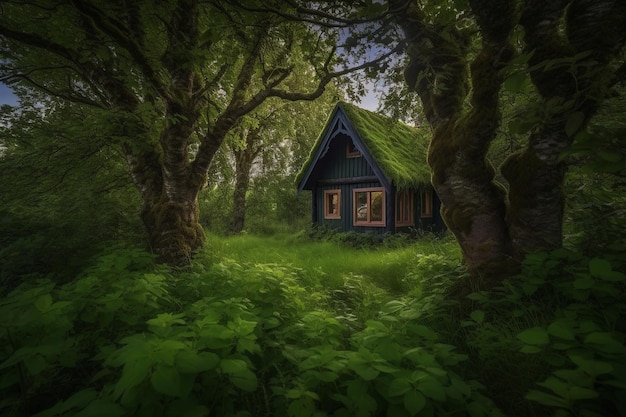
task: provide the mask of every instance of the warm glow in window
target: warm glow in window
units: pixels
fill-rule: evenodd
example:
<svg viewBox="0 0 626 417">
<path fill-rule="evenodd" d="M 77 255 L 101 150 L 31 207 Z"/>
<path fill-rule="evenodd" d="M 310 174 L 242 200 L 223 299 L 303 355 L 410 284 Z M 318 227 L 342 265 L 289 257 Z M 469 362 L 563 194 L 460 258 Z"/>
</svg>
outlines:
<svg viewBox="0 0 626 417">
<path fill-rule="evenodd" d="M 375 226 L 385 226 L 385 193 L 383 188 L 372 188 L 368 189 L 354 189 L 354 225 Z"/>
<path fill-rule="evenodd" d="M 396 197 L 396 226 L 410 226 L 414 225 L 413 212 L 413 194 L 409 192 L 399 192 Z"/>
<path fill-rule="evenodd" d="M 421 194 L 421 217 L 432 217 L 433 207 L 433 195 L 431 190 L 423 190 Z"/>
<path fill-rule="evenodd" d="M 327 219 L 337 219 L 341 218 L 340 211 L 340 198 L 341 194 L 340 190 L 328 190 L 324 192 L 324 200 L 325 212 L 324 217 Z"/>
</svg>

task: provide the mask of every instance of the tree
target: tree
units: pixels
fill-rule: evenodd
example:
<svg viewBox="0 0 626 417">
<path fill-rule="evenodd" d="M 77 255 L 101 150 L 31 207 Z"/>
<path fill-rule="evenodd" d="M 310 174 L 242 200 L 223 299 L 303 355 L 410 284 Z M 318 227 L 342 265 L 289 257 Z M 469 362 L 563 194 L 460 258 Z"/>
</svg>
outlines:
<svg viewBox="0 0 626 417">
<path fill-rule="evenodd" d="M 218 0 L 203 2 L 192 0 L 158 2 L 150 0 L 98 2 L 83 0 L 71 2 L 37 0 L 32 2 L 4 1 L 0 15 L 0 82 L 21 82 L 61 101 L 67 100 L 102 110 L 104 126 L 114 130 L 109 138 L 120 146 L 130 167 L 130 174 L 142 200 L 141 217 L 146 228 L 151 248 L 165 261 L 176 264 L 188 262 L 192 253 L 203 243 L 203 232 L 198 220 L 198 194 L 204 185 L 210 164 L 227 135 L 241 119 L 271 97 L 287 100 L 311 100 L 320 96 L 332 78 L 372 65 L 367 63 L 337 70 L 333 33 L 303 23 L 286 20 L 278 15 L 245 11 Z M 297 92 L 282 87 L 297 72 L 309 74 L 310 82 Z M 283 2 L 277 2 L 277 8 L 290 7 Z"/>
<path fill-rule="evenodd" d="M 462 248 L 465 263 L 471 273 L 493 283 L 516 270 L 525 254 L 535 250 L 555 248 L 561 246 L 564 207 L 563 184 L 568 162 L 561 157 L 577 138 L 581 138 L 602 103 L 626 74 L 624 58 L 626 3 L 614 0 L 506 0 L 426 0 L 390 0 L 384 5 L 372 2 L 357 2 L 341 7 L 327 8 L 326 2 L 318 2 L 316 7 L 306 8 L 304 2 L 298 10 L 300 19 L 319 19 L 330 25 L 344 25 L 356 15 L 375 26 L 353 25 L 348 40 L 352 49 L 362 53 L 365 47 L 383 48 L 395 39 L 406 45 L 404 77 L 408 90 L 420 97 L 423 113 L 433 135 L 428 154 L 433 183 L 443 203 L 442 215 Z M 509 155 L 499 169 L 504 185 L 496 181 L 498 172 L 486 158 L 490 148 L 503 128 L 511 135 L 527 137 L 524 148 Z M 503 88 L 510 94 L 531 95 L 534 103 L 506 126 L 502 126 Z M 393 87 L 390 96 L 406 105 L 406 97 Z M 400 36 L 389 23 L 389 15 L 402 32 Z"/>
<path fill-rule="evenodd" d="M 577 134 L 583 131 L 615 84 L 624 81 L 624 55 L 626 3 L 610 0 L 540 1 L 437 1 L 425 2 L 390 0 L 390 7 L 397 9 L 396 20 L 402 29 L 407 46 L 408 64 L 404 73 L 408 86 L 419 95 L 427 119 L 434 132 L 427 158 L 432 170 L 432 181 L 443 203 L 443 217 L 461 246 L 466 264 L 470 272 L 492 284 L 516 269 L 523 256 L 530 251 L 555 248 L 561 246 L 564 204 L 563 183 L 568 164 L 561 156 L 572 144 Z M 520 151 L 510 155 L 501 167 L 501 172 L 508 184 L 506 188 L 494 181 L 496 172 L 485 157 L 500 128 L 502 104 L 500 100 L 503 85 L 510 91 L 531 90 L 536 97 L 537 106 L 521 116 L 524 127 L 513 133 L 525 133 L 528 144 Z"/>
<path fill-rule="evenodd" d="M 71 104 L 47 110 L 44 118 L 40 107 L 37 112 L 14 108 L 3 108 L 6 112 L 0 120 L 0 140 L 6 151 L 0 158 L 0 233 L 0 296 L 7 293 L 24 280 L 32 279 L 34 272 L 56 277 L 59 282 L 66 280 L 89 259 L 94 249 L 106 241 L 117 240 L 122 236 L 128 241 L 140 239 L 142 230 L 141 223 L 136 216 L 129 215 L 138 203 L 138 198 L 128 180 L 125 161 L 119 157 L 120 149 L 111 143 L 99 120 L 98 112 L 84 106 Z M 79 127 L 75 119 L 85 120 Z"/>
</svg>

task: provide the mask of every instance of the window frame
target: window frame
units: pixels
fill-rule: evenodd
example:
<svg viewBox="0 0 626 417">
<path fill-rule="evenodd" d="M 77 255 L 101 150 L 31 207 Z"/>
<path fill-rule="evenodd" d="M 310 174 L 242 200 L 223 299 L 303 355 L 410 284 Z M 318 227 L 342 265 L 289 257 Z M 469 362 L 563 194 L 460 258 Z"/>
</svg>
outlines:
<svg viewBox="0 0 626 417">
<path fill-rule="evenodd" d="M 423 189 L 420 194 L 420 216 L 423 218 L 433 218 L 433 191 L 429 189 Z"/>
<path fill-rule="evenodd" d="M 331 190 L 324 190 L 324 219 L 341 219 L 341 189 L 333 189 Z M 337 195 L 337 202 L 336 213 L 331 213 L 329 209 L 329 196 L 334 196 L 332 195 Z"/>
<path fill-rule="evenodd" d="M 396 226 L 401 227 L 407 227 L 415 225 L 414 213 L 414 195 L 413 191 L 402 191 L 396 193 L 396 214 L 395 216 Z M 404 214 L 408 213 L 408 218 L 406 221 Z"/>
<path fill-rule="evenodd" d="M 386 193 L 384 187 L 370 187 L 368 188 L 357 188 L 353 189 L 353 226 L 380 227 L 386 227 Z M 382 195 L 382 221 L 371 221 L 371 195 L 375 192 L 380 192 Z M 358 220 L 357 211 L 358 213 L 357 193 L 367 193 L 367 221 L 362 221 Z"/>
</svg>

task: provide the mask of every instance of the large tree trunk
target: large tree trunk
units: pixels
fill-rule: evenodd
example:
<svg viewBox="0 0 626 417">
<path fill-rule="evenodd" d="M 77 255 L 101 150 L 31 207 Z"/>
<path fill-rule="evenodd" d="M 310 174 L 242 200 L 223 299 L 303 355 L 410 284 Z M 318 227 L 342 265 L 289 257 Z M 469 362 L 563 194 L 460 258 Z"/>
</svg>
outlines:
<svg viewBox="0 0 626 417">
<path fill-rule="evenodd" d="M 466 47 L 470 40 L 453 28 L 449 28 L 448 36 L 442 36 L 441 28 L 431 27 L 423 23 L 424 17 L 418 5 L 413 3 L 398 19 L 407 39 L 410 62 L 405 72 L 407 84 L 419 94 L 427 119 L 434 131 L 427 159 L 432 172 L 432 182 L 442 202 L 442 217 L 460 245 L 466 267 L 474 277 L 487 282 L 515 271 L 517 263 L 513 256 L 509 232 L 505 219 L 506 215 L 505 190 L 494 181 L 495 171 L 486 158 L 490 143 L 495 137 L 500 120 L 498 95 L 502 79 L 500 71 L 512 54 L 507 38 L 512 26 L 512 7 L 497 1 L 487 7 L 493 8 L 501 19 L 494 33 L 485 35 L 482 49 L 471 63 L 471 74 L 468 70 Z M 464 110 L 464 103 L 469 95 L 470 84 L 473 88 L 470 98 L 471 108 L 468 112 Z"/>
<path fill-rule="evenodd" d="M 187 142 L 189 125 L 178 124 L 165 129 L 161 135 L 161 144 L 162 154 L 154 151 L 134 152 L 127 147 L 127 155 L 133 180 L 141 195 L 142 201 L 141 218 L 146 229 L 150 248 L 158 257 L 158 261 L 176 265 L 189 263 L 194 251 L 200 247 L 204 241 L 204 233 L 199 221 L 198 196 L 204 182 L 203 175 L 193 175 L 187 155 Z"/>
<path fill-rule="evenodd" d="M 432 24 L 416 1 L 403 8 L 403 2 L 391 0 L 391 7 L 401 11 L 396 18 L 406 37 L 409 64 L 405 72 L 406 84 L 420 96 L 427 119 L 434 131 L 428 154 L 433 184 L 442 201 L 442 216 L 461 247 L 466 267 L 474 278 L 469 287 L 491 287 L 518 270 L 524 255 L 532 251 L 559 247 L 562 243 L 563 207 L 563 182 L 567 167 L 560 157 L 571 145 L 575 131 L 583 128 L 595 112 L 609 85 L 612 72 L 610 61 L 624 43 L 623 25 L 625 18 L 624 5 L 614 1 L 561 1 L 529 0 L 525 2 L 518 22 L 514 2 L 497 0 L 469 0 L 481 34 L 481 48 L 472 60 L 468 74 L 469 47 L 476 43 L 468 33 L 457 30 L 454 25 Z M 544 118 L 538 122 L 530 135 L 526 149 L 508 158 L 501 170 L 508 183 L 508 191 L 494 181 L 495 171 L 485 158 L 501 121 L 499 95 L 503 80 L 503 70 L 516 53 L 508 39 L 517 23 L 524 27 L 525 52 L 532 54 L 528 66 L 531 79 L 543 101 Z M 563 21 L 567 22 L 567 39 L 562 35 Z"/>
<path fill-rule="evenodd" d="M 187 197 L 172 201 L 165 192 L 158 195 L 154 195 L 149 203 L 144 205 L 141 216 L 149 235 L 149 243 L 154 253 L 158 255 L 158 260 L 174 265 L 181 265 L 188 264 L 194 251 L 200 247 L 204 241 L 204 233 L 199 221 L 199 216 L 197 192 L 190 192 Z"/>
</svg>

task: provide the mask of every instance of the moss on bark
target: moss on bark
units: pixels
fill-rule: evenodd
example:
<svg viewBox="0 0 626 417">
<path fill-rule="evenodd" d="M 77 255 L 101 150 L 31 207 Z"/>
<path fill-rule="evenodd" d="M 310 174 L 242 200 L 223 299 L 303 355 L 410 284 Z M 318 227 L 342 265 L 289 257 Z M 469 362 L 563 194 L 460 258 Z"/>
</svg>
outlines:
<svg viewBox="0 0 626 417">
<path fill-rule="evenodd" d="M 189 263 L 195 250 L 201 247 L 205 239 L 204 232 L 199 222 L 199 213 L 197 201 L 195 197 L 183 202 L 172 202 L 163 197 L 144 211 L 142 217 L 149 231 L 149 243 L 152 250 L 158 257 L 158 261 L 174 265 L 185 265 Z"/>
</svg>

